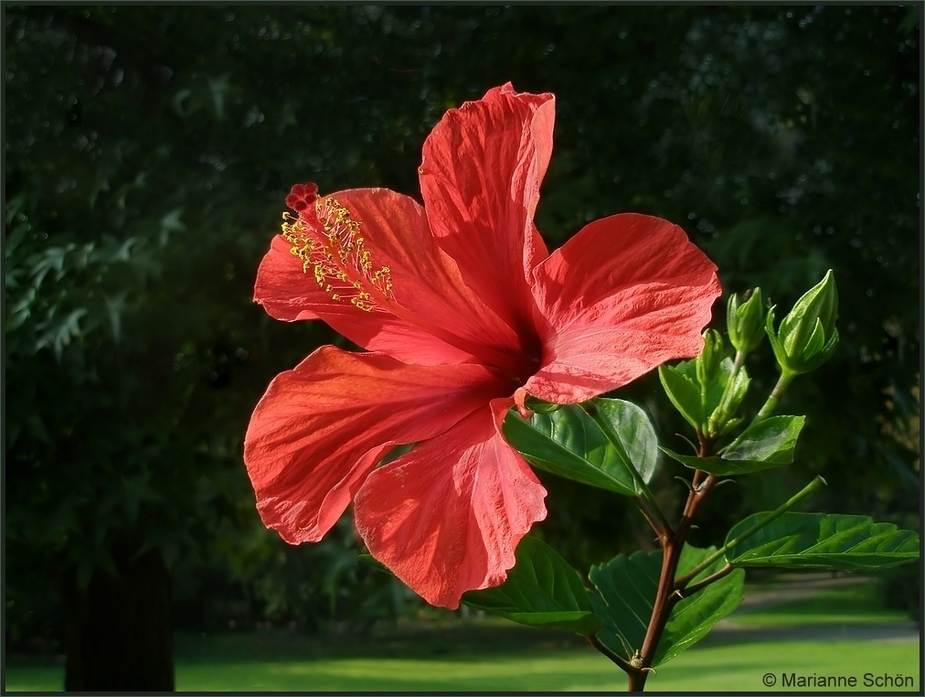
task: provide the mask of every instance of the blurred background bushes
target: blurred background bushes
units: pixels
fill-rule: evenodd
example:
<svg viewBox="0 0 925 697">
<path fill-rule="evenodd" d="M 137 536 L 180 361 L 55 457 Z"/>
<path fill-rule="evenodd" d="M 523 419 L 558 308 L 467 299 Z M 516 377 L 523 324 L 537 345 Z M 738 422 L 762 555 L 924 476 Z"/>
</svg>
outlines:
<svg viewBox="0 0 925 697">
<path fill-rule="evenodd" d="M 359 546 L 348 517 L 320 544 L 289 548 L 258 521 L 240 453 L 248 416 L 271 378 L 326 342 L 348 346 L 321 323 L 276 323 L 251 302 L 255 270 L 279 225 L 285 194 L 293 183 L 315 181 L 324 190 L 381 185 L 416 197 L 421 143 L 444 111 L 507 81 L 521 91 L 556 93 L 557 111 L 554 152 L 537 214 L 539 228 L 553 248 L 594 218 L 627 210 L 675 220 L 717 262 L 726 292 L 759 286 L 783 311 L 833 267 L 840 293 L 841 349 L 822 369 L 796 382 L 781 409 L 809 416 L 795 467 L 758 473 L 739 485 L 719 488 L 704 513 L 697 544 L 715 540 L 745 514 L 777 503 L 819 472 L 830 484 L 813 506 L 919 526 L 920 204 L 920 6 L 542 6 L 285 6 L 5 6 L 5 477 L 6 633 L 8 649 L 63 644 L 63 597 L 91 593 L 95 577 L 130 578 L 132 563 L 154 552 L 172 588 L 175 624 L 202 630 L 287 622 L 314 629 L 393 618 L 420 606 L 405 588 L 355 561 Z M 604 493 L 542 475 L 551 493 L 541 533 L 575 564 L 586 566 L 652 540 L 630 507 Z M 654 414 L 668 445 L 682 428 L 650 375 L 620 392 Z M 750 357 L 755 407 L 776 379 L 767 345 Z M 682 493 L 667 464 L 659 494 L 669 503 Z"/>
</svg>

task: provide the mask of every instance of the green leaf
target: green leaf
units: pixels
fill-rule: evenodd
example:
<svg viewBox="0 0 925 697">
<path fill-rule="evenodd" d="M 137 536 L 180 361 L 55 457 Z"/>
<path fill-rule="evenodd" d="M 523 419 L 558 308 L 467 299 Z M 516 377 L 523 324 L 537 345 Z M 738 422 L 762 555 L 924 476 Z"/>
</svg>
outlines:
<svg viewBox="0 0 925 697">
<path fill-rule="evenodd" d="M 705 420 L 705 416 L 699 386 L 694 379 L 685 375 L 676 367 L 661 365 L 658 370 L 661 383 L 668 397 L 681 414 L 695 429 L 700 429 Z"/>
<path fill-rule="evenodd" d="M 59 359 L 65 347 L 71 343 L 72 338 L 80 337 L 82 333 L 80 322 L 81 318 L 88 314 L 87 308 L 79 308 L 72 311 L 66 316 L 45 324 L 50 326 L 38 339 L 35 346 L 36 351 L 51 345 L 56 355 Z"/>
<path fill-rule="evenodd" d="M 646 483 L 650 482 L 656 471 L 658 462 L 658 440 L 655 431 L 644 410 L 632 403 L 617 399 L 595 398 L 592 403 L 602 418 L 606 431 L 604 435 L 626 469 L 633 482 L 634 491 L 639 492 L 629 468 L 635 469 Z M 600 429 L 600 423 L 595 423 Z"/>
<path fill-rule="evenodd" d="M 524 538 L 516 549 L 516 564 L 508 573 L 508 579 L 498 587 L 464 593 L 462 600 L 469 606 L 530 626 L 568 630 L 586 636 L 596 633 L 603 625 L 593 613 L 588 595 L 577 572 L 549 546 L 536 538 Z"/>
<path fill-rule="evenodd" d="M 800 433 L 805 423 L 805 416 L 783 416 L 774 416 L 752 424 L 729 445 L 725 448 L 722 457 L 727 460 L 761 462 L 770 462 L 778 464 L 789 464 L 793 462 L 793 452 Z"/>
<path fill-rule="evenodd" d="M 620 456 L 610 444 L 598 426 L 578 406 L 569 406 L 547 414 L 535 413 L 530 419 L 524 420 L 513 409 L 508 415 L 503 424 L 504 435 L 508 442 L 523 455 L 531 465 L 559 476 L 628 496 L 634 496 L 636 492 L 632 476 L 626 469 Z"/>
<path fill-rule="evenodd" d="M 63 274 L 65 259 L 70 252 L 76 249 L 76 245 L 71 243 L 63 247 L 51 247 L 45 250 L 44 253 L 32 269 L 33 285 L 37 287 L 41 286 L 47 274 L 52 270 L 56 271 L 56 276 Z"/>
<path fill-rule="evenodd" d="M 915 532 L 899 529 L 891 523 L 874 523 L 870 517 L 833 514 L 787 512 L 727 552 L 726 557 L 729 563 L 739 567 L 766 567 L 805 568 L 849 571 L 879 569 L 919 559 L 919 538 Z M 727 535 L 726 544 L 770 514 L 762 511 L 748 517 L 736 525 Z"/>
<path fill-rule="evenodd" d="M 641 648 L 652 612 L 662 563 L 662 551 L 637 552 L 630 556 L 620 555 L 605 564 L 592 567 L 589 577 L 601 596 L 591 595 L 591 601 L 595 614 L 604 622 L 604 627 L 597 637 L 601 643 L 615 653 L 623 655 L 629 660 L 635 651 Z M 744 571 L 736 570 L 677 603 L 670 617 L 652 663 L 653 667 L 665 663 L 703 638 L 718 621 L 736 609 L 741 601 L 744 581 Z M 715 552 L 715 548 L 699 549 L 686 545 L 682 553 L 678 568 L 678 576 L 682 575 Z M 713 573 L 723 566 L 722 560 L 718 560 L 695 577 L 694 583 Z"/>
<path fill-rule="evenodd" d="M 787 465 L 793 463 L 793 454 L 797 439 L 805 421 L 804 416 L 776 416 L 752 424 L 725 449 L 721 457 L 713 456 L 705 458 L 682 455 L 663 447 L 659 448 L 673 459 L 691 468 L 722 476 L 745 474 L 765 469 Z"/>
<path fill-rule="evenodd" d="M 726 460 L 720 457 L 714 456 L 703 458 L 691 455 L 683 455 L 662 446 L 658 446 L 666 455 L 690 468 L 697 469 L 720 476 L 728 476 L 746 474 L 764 469 L 783 466 L 779 463 Z"/>
<path fill-rule="evenodd" d="M 619 555 L 605 564 L 592 566 L 588 577 L 601 595 L 591 595 L 591 601 L 595 614 L 604 622 L 604 627 L 597 637 L 603 644 L 619 655 L 625 655 L 628 661 L 635 651 L 641 648 L 652 611 L 657 588 L 662 556 L 660 551 L 647 553 L 638 551 L 629 556 Z"/>
</svg>

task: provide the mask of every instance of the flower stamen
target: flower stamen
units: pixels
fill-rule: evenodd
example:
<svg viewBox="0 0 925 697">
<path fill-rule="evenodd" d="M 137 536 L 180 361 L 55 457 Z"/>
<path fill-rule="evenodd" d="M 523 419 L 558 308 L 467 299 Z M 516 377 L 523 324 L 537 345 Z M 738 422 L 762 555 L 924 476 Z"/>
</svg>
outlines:
<svg viewBox="0 0 925 697">
<path fill-rule="evenodd" d="M 386 265 L 375 269 L 370 251 L 365 248 L 365 241 L 361 234 L 361 223 L 352 218 L 348 209 L 331 196 L 318 197 L 316 184 L 295 185 L 285 202 L 299 214 L 283 213 L 282 235 L 292 245 L 290 250 L 302 263 L 303 273 L 311 272 L 319 286 L 334 300 L 349 302 L 362 311 L 371 312 L 377 309 L 376 299 L 389 301 L 392 297 L 391 269 Z"/>
</svg>

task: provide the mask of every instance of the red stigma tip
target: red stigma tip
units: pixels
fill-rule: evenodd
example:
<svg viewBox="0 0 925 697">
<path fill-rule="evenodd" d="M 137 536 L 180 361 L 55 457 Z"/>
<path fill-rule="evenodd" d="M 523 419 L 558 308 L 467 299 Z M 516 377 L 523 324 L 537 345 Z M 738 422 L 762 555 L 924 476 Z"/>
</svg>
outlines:
<svg viewBox="0 0 925 697">
<path fill-rule="evenodd" d="M 297 212 L 301 212 L 313 205 L 317 197 L 318 188 L 316 184 L 311 183 L 305 184 L 297 184 L 292 186 L 290 194 L 285 199 L 286 205 Z"/>
</svg>

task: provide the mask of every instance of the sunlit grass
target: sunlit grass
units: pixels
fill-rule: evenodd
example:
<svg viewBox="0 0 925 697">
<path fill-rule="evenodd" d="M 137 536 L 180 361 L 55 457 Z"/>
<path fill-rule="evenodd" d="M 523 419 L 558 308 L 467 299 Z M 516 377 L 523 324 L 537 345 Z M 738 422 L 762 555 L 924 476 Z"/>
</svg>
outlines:
<svg viewBox="0 0 925 697">
<path fill-rule="evenodd" d="M 590 691 L 626 689 L 623 674 L 604 657 L 589 649 L 572 647 L 551 652 L 512 656 L 482 654 L 444 658 L 342 658 L 307 660 L 187 662 L 179 658 L 176 668 L 177 689 L 181 691 L 500 691 Z M 763 691 L 762 676 L 772 672 L 781 690 L 782 674 L 855 676 L 861 690 L 864 674 L 913 677 L 915 683 L 907 690 L 918 691 L 919 651 L 917 642 L 874 643 L 870 642 L 757 642 L 704 648 L 694 648 L 659 669 L 658 674 L 650 677 L 647 689 L 658 691 Z M 63 674 L 61 667 L 14 669 L 7 674 L 7 691 L 54 691 L 62 688 Z"/>
<path fill-rule="evenodd" d="M 571 649 L 557 653 L 514 657 L 482 656 L 453 659 L 340 659 L 278 664 L 235 665 L 231 674 L 226 666 L 178 666 L 178 688 L 182 690 L 224 690 L 439 691 L 602 691 L 625 689 L 625 676 L 608 661 L 591 650 Z M 918 646 L 914 644 L 874 644 L 851 642 L 822 645 L 814 643 L 771 642 L 690 650 L 649 678 L 648 689 L 662 691 L 763 690 L 762 677 L 770 671 L 780 680 L 780 673 L 855 675 L 860 683 L 865 672 L 918 676 Z M 224 673 L 221 686 L 215 681 L 218 671 Z M 917 677 L 913 689 L 918 689 Z"/>
<path fill-rule="evenodd" d="M 776 680 L 775 689 L 767 690 L 772 693 L 783 690 L 781 674 L 856 676 L 859 690 L 872 691 L 872 687 L 862 686 L 864 673 L 910 676 L 915 684 L 907 690 L 919 691 L 919 642 L 758 642 L 699 649 L 695 647 L 668 664 L 655 676 L 649 679 L 647 689 L 661 691 L 766 691 L 762 679 L 767 672 L 773 674 Z"/>
<path fill-rule="evenodd" d="M 178 634 L 176 644 L 176 686 L 179 691 L 425 691 L 624 691 L 625 677 L 611 662 L 569 634 L 538 632 L 493 619 L 481 622 L 381 630 L 360 636 L 320 638 L 283 630 L 213 635 Z M 903 691 L 919 691 L 919 644 L 916 640 L 886 641 L 796 641 L 760 640 L 751 633 L 762 628 L 775 631 L 843 622 L 854 625 L 887 622 L 906 627 L 905 615 L 884 610 L 875 585 L 857 585 L 824 591 L 813 597 L 733 616 L 732 622 L 743 627 L 721 637 L 714 635 L 662 667 L 650 678 L 646 689 L 665 692 L 783 691 L 784 674 L 856 677 L 857 690 L 889 691 L 897 686 L 864 685 L 865 673 L 875 678 L 908 676 L 915 681 Z M 6 691 L 55 691 L 63 689 L 63 665 L 6 666 Z M 762 682 L 766 673 L 774 675 L 775 685 L 768 689 Z"/>
</svg>

